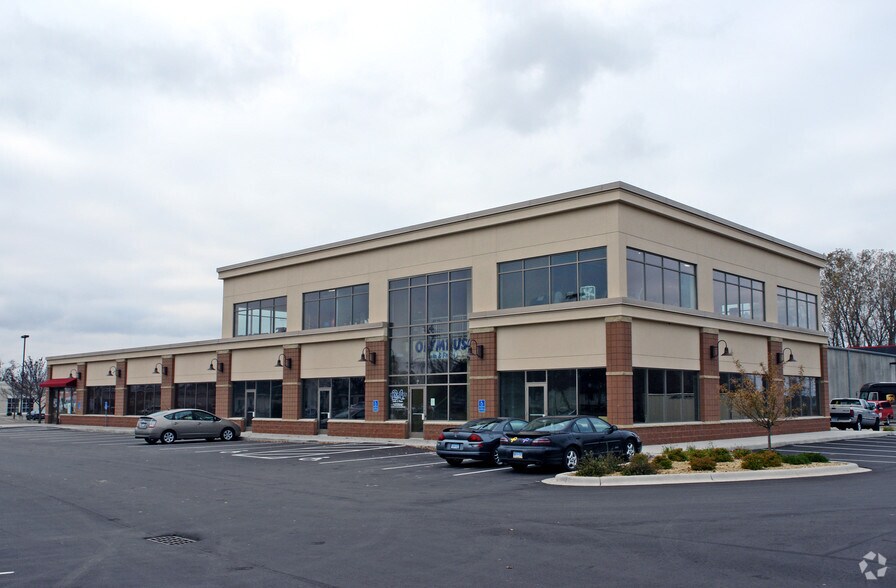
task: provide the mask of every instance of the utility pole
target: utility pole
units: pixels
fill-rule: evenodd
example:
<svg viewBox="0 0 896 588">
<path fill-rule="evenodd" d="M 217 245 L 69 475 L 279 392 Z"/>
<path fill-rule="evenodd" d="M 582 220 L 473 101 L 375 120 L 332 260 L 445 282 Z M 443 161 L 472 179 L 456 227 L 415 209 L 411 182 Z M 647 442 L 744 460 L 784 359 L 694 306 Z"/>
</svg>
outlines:
<svg viewBox="0 0 896 588">
<path fill-rule="evenodd" d="M 18 412 L 21 414 L 23 406 L 24 382 L 24 368 L 25 358 L 27 339 L 30 335 L 26 334 L 21 336 L 23 340 L 23 349 L 21 369 L 20 380 L 19 401 Z"/>
</svg>

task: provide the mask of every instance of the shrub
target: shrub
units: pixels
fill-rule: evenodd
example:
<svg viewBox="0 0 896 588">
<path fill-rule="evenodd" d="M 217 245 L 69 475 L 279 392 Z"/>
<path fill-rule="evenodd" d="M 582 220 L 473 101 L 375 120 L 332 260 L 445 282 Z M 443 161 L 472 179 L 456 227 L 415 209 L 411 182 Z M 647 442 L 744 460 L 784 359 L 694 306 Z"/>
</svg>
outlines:
<svg viewBox="0 0 896 588">
<path fill-rule="evenodd" d="M 710 451 L 710 456 L 717 462 L 733 462 L 734 458 L 729 450 L 725 448 L 712 448 Z"/>
<path fill-rule="evenodd" d="M 741 465 L 741 469 L 752 470 L 760 470 L 765 468 L 765 462 L 762 457 L 757 453 L 749 453 L 742 458 Z"/>
<path fill-rule="evenodd" d="M 804 453 L 799 454 L 787 454 L 781 455 L 781 459 L 783 463 L 793 465 L 807 465 L 812 463 L 808 455 Z"/>
<path fill-rule="evenodd" d="M 650 460 L 646 454 L 640 453 L 633 456 L 627 465 L 623 466 L 619 471 L 624 475 L 651 475 L 656 474 L 657 468 Z"/>
<path fill-rule="evenodd" d="M 809 452 L 802 454 L 808 457 L 812 463 L 829 463 L 830 460 L 822 454 L 815 452 Z"/>
<path fill-rule="evenodd" d="M 710 457 L 693 456 L 689 461 L 690 469 L 694 471 L 715 471 L 717 465 L 715 460 Z"/>
<path fill-rule="evenodd" d="M 688 446 L 684 451 L 687 458 L 689 460 L 695 457 L 711 457 L 711 448 L 705 449 L 699 449 L 693 446 Z"/>
<path fill-rule="evenodd" d="M 664 455 L 658 455 L 653 458 L 652 462 L 654 466 L 658 469 L 671 469 L 673 464 L 672 460 L 668 456 Z"/>
<path fill-rule="evenodd" d="M 688 457 L 686 456 L 685 452 L 682 448 L 674 447 L 664 447 L 663 451 L 663 455 L 667 457 L 672 461 L 676 461 L 681 462 L 688 461 Z"/>
<path fill-rule="evenodd" d="M 735 448 L 732 450 L 732 454 L 736 459 L 742 459 L 748 455 L 749 455 L 753 452 L 750 449 L 742 448 Z"/>
<path fill-rule="evenodd" d="M 757 455 L 760 455 L 765 467 L 779 467 L 782 463 L 781 455 L 775 451 L 771 450 L 765 450 L 757 453 Z"/>
<path fill-rule="evenodd" d="M 599 456 L 595 456 L 589 452 L 580 461 L 577 470 L 577 476 L 601 477 L 615 473 L 619 471 L 623 461 L 616 455 L 611 453 Z"/>
</svg>

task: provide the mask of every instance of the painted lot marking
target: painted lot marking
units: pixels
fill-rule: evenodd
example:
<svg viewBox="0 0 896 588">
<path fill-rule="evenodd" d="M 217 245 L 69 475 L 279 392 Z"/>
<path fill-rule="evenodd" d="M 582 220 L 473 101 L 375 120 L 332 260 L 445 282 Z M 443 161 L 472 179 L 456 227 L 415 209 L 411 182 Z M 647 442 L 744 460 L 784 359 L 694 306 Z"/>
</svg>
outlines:
<svg viewBox="0 0 896 588">
<path fill-rule="evenodd" d="M 418 467 L 425 467 L 437 465 L 441 465 L 445 462 L 440 461 L 438 462 L 427 463 L 421 464 L 416 464 L 399 466 L 395 466 L 382 468 L 383 471 L 409 468 Z"/>
<path fill-rule="evenodd" d="M 823 450 L 821 451 L 829 450 L 845 452 L 864 451 L 896 455 L 896 447 L 887 449 L 871 448 L 861 446 L 851 447 L 846 447 L 839 445 L 826 445 L 822 444 L 808 445 L 801 444 L 799 445 L 793 445 L 793 447 L 803 447 L 809 449 Z"/>
<path fill-rule="evenodd" d="M 510 467 L 500 467 L 496 468 L 487 469 L 472 471 L 453 474 L 453 477 L 489 473 L 504 471 L 510 470 Z"/>
<path fill-rule="evenodd" d="M 430 456 L 426 453 L 411 453 L 407 454 L 402 454 L 387 456 L 383 456 L 351 459 L 332 461 L 324 462 L 324 464 L 337 464 L 342 463 L 364 461 L 399 458 L 404 457 L 413 457 Z"/>
<path fill-rule="evenodd" d="M 323 459 L 333 455 L 339 455 L 343 454 L 382 450 L 391 448 L 393 446 L 384 446 L 362 447 L 350 446 L 347 448 L 325 449 L 316 448 L 296 449 L 284 449 L 254 452 L 256 451 L 236 454 L 234 456 L 260 459 L 273 460 L 315 458 Z"/>
</svg>

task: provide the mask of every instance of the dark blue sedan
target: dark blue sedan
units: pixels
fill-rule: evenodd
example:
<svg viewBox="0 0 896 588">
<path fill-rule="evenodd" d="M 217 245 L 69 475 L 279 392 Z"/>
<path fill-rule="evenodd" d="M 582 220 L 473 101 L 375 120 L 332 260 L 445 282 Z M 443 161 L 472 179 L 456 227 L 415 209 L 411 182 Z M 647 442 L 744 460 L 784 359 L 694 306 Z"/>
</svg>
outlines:
<svg viewBox="0 0 896 588">
<path fill-rule="evenodd" d="M 437 455 L 445 459 L 449 465 L 456 466 L 460 465 L 464 459 L 469 459 L 486 462 L 496 466 L 501 464 L 497 451 L 500 439 L 505 435 L 512 434 L 522 429 L 528 422 L 519 418 L 501 418 L 482 418 L 469 421 L 458 427 L 447 428 L 439 435 L 436 450 Z"/>
<path fill-rule="evenodd" d="M 510 464 L 515 471 L 524 471 L 529 464 L 544 466 L 558 465 L 568 472 L 576 469 L 582 456 L 592 453 L 596 456 L 613 452 L 627 460 L 641 451 L 642 442 L 636 433 L 618 428 L 597 417 L 577 415 L 536 418 L 515 434 L 505 435 L 500 441 L 498 456 L 506 464 Z"/>
</svg>

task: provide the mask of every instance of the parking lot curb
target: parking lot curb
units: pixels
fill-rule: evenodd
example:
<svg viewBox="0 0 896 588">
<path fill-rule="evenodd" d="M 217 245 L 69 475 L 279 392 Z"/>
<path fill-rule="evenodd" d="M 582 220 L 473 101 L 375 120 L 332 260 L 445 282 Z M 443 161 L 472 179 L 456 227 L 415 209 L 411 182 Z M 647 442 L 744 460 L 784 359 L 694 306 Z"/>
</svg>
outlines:
<svg viewBox="0 0 896 588">
<path fill-rule="evenodd" d="M 579 477 L 573 471 L 559 474 L 542 482 L 549 485 L 584 487 L 608 487 L 653 485 L 751 481 L 844 475 L 870 472 L 871 470 L 859 467 L 856 463 L 842 463 L 837 465 L 795 469 L 719 472 L 688 474 L 666 474 L 631 476 Z"/>
</svg>

